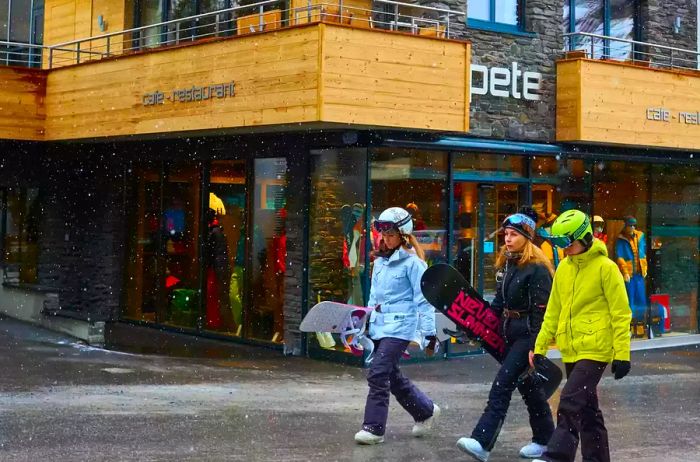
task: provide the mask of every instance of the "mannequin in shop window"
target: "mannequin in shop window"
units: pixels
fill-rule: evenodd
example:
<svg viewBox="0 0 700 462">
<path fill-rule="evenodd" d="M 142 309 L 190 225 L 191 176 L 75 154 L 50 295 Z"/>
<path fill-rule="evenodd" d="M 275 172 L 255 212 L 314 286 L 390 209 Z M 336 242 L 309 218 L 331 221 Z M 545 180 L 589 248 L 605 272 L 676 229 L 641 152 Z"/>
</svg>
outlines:
<svg viewBox="0 0 700 462">
<path fill-rule="evenodd" d="M 600 240 L 607 245 L 608 241 L 608 237 L 605 231 L 605 223 L 603 218 L 596 214 L 593 218 L 593 223 L 594 237 Z"/>
<path fill-rule="evenodd" d="M 273 332 L 272 342 L 283 343 L 284 321 L 284 315 L 283 311 L 284 303 L 284 285 L 286 270 L 287 244 L 286 227 L 287 212 L 286 208 L 282 208 L 277 211 L 275 233 L 272 239 L 272 253 L 274 260 L 274 271 L 275 277 L 274 296 L 277 302 L 273 304 L 274 308 L 273 315 Z"/>
<path fill-rule="evenodd" d="M 615 252 L 618 266 L 624 278 L 630 305 L 635 318 L 643 318 L 646 310 L 646 296 L 645 279 L 647 275 L 647 268 L 645 234 L 637 229 L 637 221 L 635 217 L 628 215 L 625 219 L 625 226 L 617 239 L 615 246 Z"/>
<path fill-rule="evenodd" d="M 352 207 L 345 205 L 341 210 L 344 231 L 343 254 L 343 264 L 347 271 L 348 291 L 348 296 L 347 303 L 353 305 L 363 305 L 364 301 L 361 275 L 364 269 L 364 240 L 365 236 L 364 227 L 364 217 L 365 205 L 356 202 Z"/>
<path fill-rule="evenodd" d="M 413 222 L 414 231 L 422 231 L 427 229 L 427 226 L 421 215 L 418 205 L 414 202 L 410 202 L 406 207 L 406 210 L 411 214 Z"/>
<path fill-rule="evenodd" d="M 227 240 L 219 221 L 219 215 L 216 210 L 210 208 L 207 212 L 208 229 L 205 250 L 206 278 L 207 295 L 206 302 L 206 327 L 210 329 L 234 332 L 235 328 L 232 312 L 230 306 L 230 287 L 231 274 L 228 255 Z"/>
</svg>

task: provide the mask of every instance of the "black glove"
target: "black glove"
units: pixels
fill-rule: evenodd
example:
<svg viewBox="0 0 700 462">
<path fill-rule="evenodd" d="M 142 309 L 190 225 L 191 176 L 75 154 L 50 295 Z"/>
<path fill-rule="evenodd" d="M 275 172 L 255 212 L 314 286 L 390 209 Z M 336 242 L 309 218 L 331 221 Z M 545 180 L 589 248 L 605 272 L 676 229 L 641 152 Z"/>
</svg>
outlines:
<svg viewBox="0 0 700 462">
<path fill-rule="evenodd" d="M 611 367 L 611 370 L 614 375 L 615 380 L 621 379 L 627 375 L 631 369 L 631 365 L 630 361 L 620 360 L 613 360 Z"/>
<path fill-rule="evenodd" d="M 543 378 L 547 376 L 546 371 L 547 373 L 548 365 L 545 360 L 546 360 L 545 356 L 539 354 L 535 354 L 533 358 L 534 369 L 534 373 L 533 375 L 537 383 L 541 382 Z"/>
<path fill-rule="evenodd" d="M 521 383 L 528 377 L 531 379 L 535 386 L 541 386 L 545 376 L 544 373 L 547 368 L 545 361 L 544 363 L 545 357 L 540 354 L 534 354 L 533 360 L 534 368 L 529 368 L 519 377 L 518 382 Z"/>
</svg>

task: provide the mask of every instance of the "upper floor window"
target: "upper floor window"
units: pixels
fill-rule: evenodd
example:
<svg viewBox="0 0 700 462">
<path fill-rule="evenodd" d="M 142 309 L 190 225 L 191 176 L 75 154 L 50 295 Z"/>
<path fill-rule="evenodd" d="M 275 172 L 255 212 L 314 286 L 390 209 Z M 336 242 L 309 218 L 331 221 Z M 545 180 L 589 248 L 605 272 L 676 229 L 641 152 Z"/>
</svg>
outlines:
<svg viewBox="0 0 700 462">
<path fill-rule="evenodd" d="M 636 36 L 639 12 L 637 0 L 565 0 L 564 4 L 563 27 L 564 32 L 577 32 L 586 33 L 626 40 L 636 40 Z M 632 44 L 622 41 L 586 36 L 576 36 L 566 41 L 568 49 L 582 49 L 587 51 L 591 57 L 607 57 L 619 59 L 629 58 L 633 49 Z"/>
<path fill-rule="evenodd" d="M 505 32 L 515 32 L 523 30 L 524 20 L 523 15 L 525 0 L 468 0 L 467 5 L 468 26 L 473 27 Z"/>
<path fill-rule="evenodd" d="M 10 44 L 0 43 L 0 65 L 29 66 L 40 66 L 41 58 L 40 49 L 27 46 L 26 44 L 43 44 L 43 22 L 44 0 L 0 0 L 0 42 L 11 42 Z"/>
</svg>

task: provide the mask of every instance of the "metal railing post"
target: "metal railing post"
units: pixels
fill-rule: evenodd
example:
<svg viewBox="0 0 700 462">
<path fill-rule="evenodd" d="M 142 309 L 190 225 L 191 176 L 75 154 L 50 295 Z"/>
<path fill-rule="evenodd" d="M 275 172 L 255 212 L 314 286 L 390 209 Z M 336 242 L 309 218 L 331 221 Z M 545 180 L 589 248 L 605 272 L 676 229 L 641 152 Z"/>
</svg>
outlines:
<svg viewBox="0 0 700 462">
<path fill-rule="evenodd" d="M 106 52 L 106 56 L 109 57 L 110 55 L 110 36 L 107 36 Z"/>
<path fill-rule="evenodd" d="M 260 5 L 259 8 L 259 27 L 258 32 L 262 32 L 264 27 L 264 16 L 263 18 L 264 10 L 263 5 Z"/>
<path fill-rule="evenodd" d="M 81 42 L 76 42 L 76 64 L 79 64 L 80 62 L 80 58 L 81 48 L 80 46 Z"/>
<path fill-rule="evenodd" d="M 674 51 L 672 48 L 670 51 L 670 68 L 673 68 L 674 56 Z"/>
<path fill-rule="evenodd" d="M 49 50 L 49 56 L 48 60 L 49 64 L 49 69 L 52 69 L 53 57 L 53 48 L 50 47 Z"/>
</svg>

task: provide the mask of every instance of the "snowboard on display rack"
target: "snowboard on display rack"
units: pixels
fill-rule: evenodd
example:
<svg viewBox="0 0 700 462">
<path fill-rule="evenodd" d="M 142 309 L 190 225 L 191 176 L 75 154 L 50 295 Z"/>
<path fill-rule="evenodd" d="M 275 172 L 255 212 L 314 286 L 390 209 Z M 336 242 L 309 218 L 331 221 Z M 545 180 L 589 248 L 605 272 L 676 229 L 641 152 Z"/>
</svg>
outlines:
<svg viewBox="0 0 700 462">
<path fill-rule="evenodd" d="M 422 276 L 421 283 L 422 292 L 427 301 L 454 323 L 461 332 L 468 338 L 479 343 L 482 348 L 500 363 L 504 360 L 505 340 L 502 335 L 500 318 L 490 307 L 489 303 L 471 286 L 457 269 L 447 264 L 440 263 L 429 267 Z M 541 384 L 548 399 L 562 382 L 562 373 L 560 368 L 549 360 L 545 358 L 537 373 L 530 372 Z M 443 329 L 445 334 L 459 336 L 458 332 L 452 332 L 447 329 Z"/>
<path fill-rule="evenodd" d="M 351 349 L 354 355 L 361 355 L 364 348 L 370 354 L 374 344 L 365 335 L 365 327 L 372 308 L 350 305 L 338 302 L 322 301 L 313 306 L 301 322 L 300 327 L 301 332 L 311 332 L 334 333 L 339 334 L 343 345 Z"/>
</svg>

